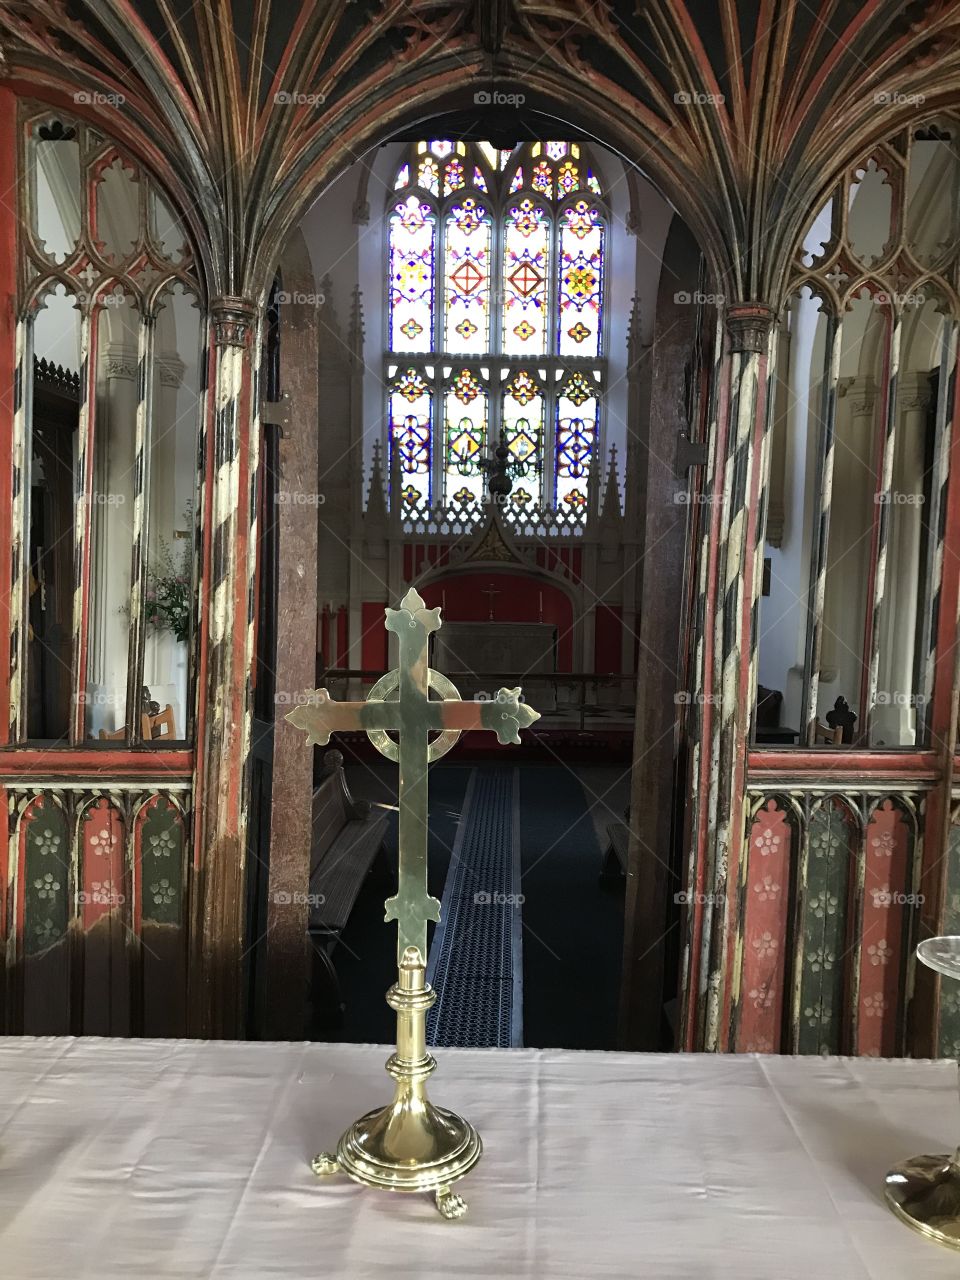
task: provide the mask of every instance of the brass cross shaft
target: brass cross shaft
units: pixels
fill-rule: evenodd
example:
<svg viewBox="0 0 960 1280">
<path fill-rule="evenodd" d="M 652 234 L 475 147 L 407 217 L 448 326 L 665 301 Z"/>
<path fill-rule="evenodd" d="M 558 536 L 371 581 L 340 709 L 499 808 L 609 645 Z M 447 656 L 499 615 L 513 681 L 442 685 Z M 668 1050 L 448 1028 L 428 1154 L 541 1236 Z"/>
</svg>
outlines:
<svg viewBox="0 0 960 1280">
<path fill-rule="evenodd" d="M 399 858 L 397 894 L 386 902 L 386 920 L 398 921 L 398 963 L 408 947 L 416 948 L 426 963 L 428 921 L 439 921 L 440 902 L 428 892 L 427 867 L 428 826 L 427 773 L 429 763 L 448 751 L 464 729 L 494 730 L 500 742 L 519 742 L 519 730 L 540 717 L 520 700 L 520 689 L 501 689 L 492 701 L 462 702 L 452 683 L 428 666 L 429 635 L 440 628 L 440 608 L 427 609 L 419 594 L 411 587 L 398 610 L 386 608 L 386 629 L 398 635 L 400 665 L 374 685 L 364 702 L 334 702 L 325 689 L 314 690 L 306 702 L 285 716 L 295 726 L 307 731 L 309 744 L 326 745 L 332 732 L 365 730 L 381 753 L 399 763 Z M 432 685 L 443 697 L 433 702 L 428 695 Z M 442 736 L 431 745 L 428 734 L 439 731 Z M 389 737 L 388 730 L 398 732 L 399 744 Z"/>
</svg>

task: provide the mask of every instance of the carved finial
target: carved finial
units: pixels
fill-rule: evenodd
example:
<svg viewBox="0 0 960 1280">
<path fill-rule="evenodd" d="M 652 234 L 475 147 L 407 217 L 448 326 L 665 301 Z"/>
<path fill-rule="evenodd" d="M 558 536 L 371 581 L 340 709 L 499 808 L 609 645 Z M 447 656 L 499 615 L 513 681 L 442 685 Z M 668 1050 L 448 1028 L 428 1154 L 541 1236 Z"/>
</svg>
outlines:
<svg viewBox="0 0 960 1280">
<path fill-rule="evenodd" d="M 363 363 L 364 329 L 362 292 L 358 284 L 353 290 L 348 337 L 348 344 L 354 363 Z"/>
<path fill-rule="evenodd" d="M 619 520 L 621 512 L 619 483 L 617 461 L 617 447 L 615 443 L 610 448 L 607 474 L 604 490 L 601 514 L 601 519 L 605 521 L 610 519 Z"/>
<path fill-rule="evenodd" d="M 424 601 L 414 587 L 410 587 L 401 602 L 399 609 L 385 608 L 386 619 L 385 626 L 388 631 L 399 633 L 406 629 L 419 626 L 428 635 L 440 628 L 440 607 L 428 609 Z"/>
<path fill-rule="evenodd" d="M 586 516 L 588 524 L 593 522 L 599 517 L 601 481 L 601 472 L 599 458 L 599 450 L 595 447 L 591 456 L 587 479 L 587 505 Z"/>
<path fill-rule="evenodd" d="M 639 294 L 635 294 L 632 300 L 630 313 L 628 321 L 627 346 L 628 356 L 628 364 L 633 365 L 640 359 L 642 345 L 641 336 L 641 307 Z"/>
<path fill-rule="evenodd" d="M 366 519 L 371 520 L 385 520 L 387 515 L 387 506 L 382 463 L 382 449 L 380 439 L 375 439 L 373 449 L 366 505 Z"/>
</svg>

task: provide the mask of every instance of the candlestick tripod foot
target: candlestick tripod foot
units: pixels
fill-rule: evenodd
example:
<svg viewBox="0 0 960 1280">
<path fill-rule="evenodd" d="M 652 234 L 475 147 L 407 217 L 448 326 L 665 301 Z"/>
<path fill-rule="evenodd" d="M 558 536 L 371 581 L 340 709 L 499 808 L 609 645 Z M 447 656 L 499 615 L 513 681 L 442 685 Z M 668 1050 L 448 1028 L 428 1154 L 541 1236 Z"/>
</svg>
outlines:
<svg viewBox="0 0 960 1280">
<path fill-rule="evenodd" d="M 892 1168 L 885 1178 L 885 1197 L 889 1205 L 902 1220 L 926 1236 L 954 1249 L 960 1249 L 960 1151 L 952 1155 L 922 1155 L 911 1158 Z"/>
<path fill-rule="evenodd" d="M 340 1165 L 336 1156 L 326 1152 L 320 1152 L 315 1156 L 311 1162 L 312 1171 L 318 1176 L 330 1176 L 340 1171 Z"/>
<path fill-rule="evenodd" d="M 451 1220 L 463 1217 L 467 1211 L 467 1203 L 460 1195 L 455 1193 L 454 1193 L 449 1186 L 436 1189 L 435 1196 L 437 1209 L 444 1218 Z"/>
</svg>

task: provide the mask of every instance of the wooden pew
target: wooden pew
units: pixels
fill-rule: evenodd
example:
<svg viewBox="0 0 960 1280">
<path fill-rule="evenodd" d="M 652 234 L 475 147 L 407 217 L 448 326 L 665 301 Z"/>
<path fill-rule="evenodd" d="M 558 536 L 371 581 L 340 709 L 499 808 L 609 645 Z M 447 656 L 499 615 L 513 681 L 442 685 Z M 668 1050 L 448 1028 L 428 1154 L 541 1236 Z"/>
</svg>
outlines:
<svg viewBox="0 0 960 1280">
<path fill-rule="evenodd" d="M 374 816 L 370 802 L 353 800 L 347 785 L 341 752 L 331 751 L 324 756 L 324 775 L 313 795 L 312 842 L 308 931 L 315 955 L 324 969 L 329 985 L 323 1005 L 330 1004 L 335 1015 L 341 1014 L 344 1007 L 332 955 L 342 935 L 365 880 L 380 855 L 386 868 L 384 838 L 388 820 L 387 816 Z"/>
</svg>

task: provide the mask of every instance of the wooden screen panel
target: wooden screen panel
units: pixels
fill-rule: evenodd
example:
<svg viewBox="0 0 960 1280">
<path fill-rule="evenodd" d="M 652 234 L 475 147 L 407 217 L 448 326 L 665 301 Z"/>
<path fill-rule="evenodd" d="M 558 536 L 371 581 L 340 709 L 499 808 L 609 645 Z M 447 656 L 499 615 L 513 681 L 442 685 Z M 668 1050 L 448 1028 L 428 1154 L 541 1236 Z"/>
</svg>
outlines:
<svg viewBox="0 0 960 1280">
<path fill-rule="evenodd" d="M 943 913 L 940 931 L 943 935 L 960 935 L 960 823 L 955 812 L 948 835 Z M 949 979 L 940 979 L 938 1052 L 943 1056 L 960 1059 L 960 984 Z"/>
<path fill-rule="evenodd" d="M 182 812 L 165 796 L 153 796 L 141 808 L 137 817 L 135 831 L 135 861 L 139 871 L 138 909 L 141 957 L 142 1034 L 149 1036 L 178 1036 L 186 1033 L 186 993 L 185 876 L 184 872 L 185 830 Z"/>
<path fill-rule="evenodd" d="M 856 1015 L 856 1053 L 867 1055 L 895 1056 L 899 1051 L 903 995 L 902 970 L 905 966 L 905 933 L 910 899 L 909 862 L 911 830 L 903 815 L 889 798 L 875 808 L 866 827 L 859 975 Z"/>
<path fill-rule="evenodd" d="M 49 795 L 41 795 L 28 802 L 21 815 L 18 839 L 18 957 L 20 969 L 21 1027 L 25 1035 L 68 1034 L 72 1030 L 70 988 L 71 968 L 68 931 L 74 884 L 68 818 L 58 801 Z"/>
<path fill-rule="evenodd" d="M 785 812 L 776 798 L 768 799 L 755 816 L 748 831 L 748 866 L 745 890 L 742 975 L 736 1049 L 745 1052 L 774 1053 L 780 1051 L 785 995 L 785 973 L 790 893 L 790 866 L 792 831 Z"/>
<path fill-rule="evenodd" d="M 799 901 L 798 943 L 796 959 L 799 972 L 794 1020 L 795 1052 L 802 1053 L 841 1052 L 844 1015 L 844 962 L 847 951 L 848 908 L 855 826 L 850 810 L 838 797 L 827 797 L 816 802 L 810 811 Z"/>
<path fill-rule="evenodd" d="M 79 919 L 82 930 L 83 979 L 82 996 L 82 1029 L 84 1034 L 121 1036 L 130 1034 L 130 960 L 133 938 L 128 927 L 127 908 L 128 897 L 125 848 L 125 827 L 122 815 L 109 800 L 101 796 L 83 809 L 78 820 L 78 844 L 80 859 Z"/>
</svg>

